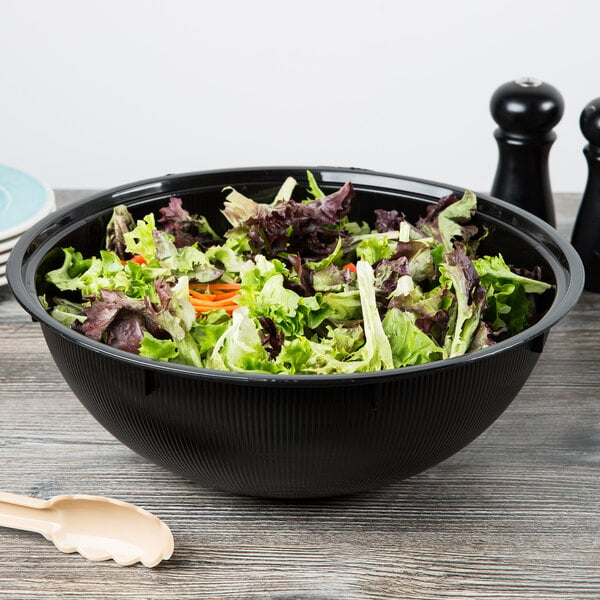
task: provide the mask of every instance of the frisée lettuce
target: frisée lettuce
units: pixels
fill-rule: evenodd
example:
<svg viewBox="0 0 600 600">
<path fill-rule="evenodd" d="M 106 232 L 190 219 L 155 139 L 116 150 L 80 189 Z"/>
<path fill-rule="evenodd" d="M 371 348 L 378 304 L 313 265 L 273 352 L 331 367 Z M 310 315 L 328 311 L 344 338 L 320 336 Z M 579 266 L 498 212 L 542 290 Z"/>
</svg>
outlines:
<svg viewBox="0 0 600 600">
<path fill-rule="evenodd" d="M 372 224 L 351 220 L 352 201 L 356 193 L 350 181 L 326 195 L 310 171 L 304 192 L 293 178 L 286 179 L 270 203 L 260 203 L 232 188 L 226 188 L 222 212 L 231 228 L 217 233 L 204 216 L 189 214 L 181 198 L 172 197 L 165 207 L 136 221 L 124 205 L 116 206 L 107 227 L 105 247 L 93 256 L 85 256 L 75 248 L 62 248 L 62 264 L 44 275 L 55 292 L 39 298 L 50 314 L 63 324 L 96 341 L 149 358 L 210 369 L 273 374 L 328 374 L 370 372 L 422 364 L 475 352 L 526 329 L 537 319 L 535 298 L 553 287 L 542 279 L 540 267 L 527 270 L 507 264 L 502 255 L 478 255 L 479 243 L 491 233 L 471 221 L 478 205 L 475 194 L 467 190 L 460 198 L 452 194 L 429 206 L 424 216 L 412 223 L 398 210 L 375 209 Z"/>
</svg>

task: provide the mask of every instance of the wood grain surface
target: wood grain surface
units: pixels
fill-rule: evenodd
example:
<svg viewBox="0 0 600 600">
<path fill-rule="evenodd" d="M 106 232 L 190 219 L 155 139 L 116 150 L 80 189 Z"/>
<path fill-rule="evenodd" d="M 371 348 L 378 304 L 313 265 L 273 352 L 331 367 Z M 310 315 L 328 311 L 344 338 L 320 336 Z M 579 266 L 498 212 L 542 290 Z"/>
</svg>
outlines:
<svg viewBox="0 0 600 600">
<path fill-rule="evenodd" d="M 7 288 L 0 289 L 0 489 L 43 498 L 68 492 L 106 495 L 133 502 L 155 513 L 171 527 L 176 542 L 173 558 L 154 569 L 88 562 L 78 555 L 64 555 L 39 535 L 0 528 L 0 599 L 36 598 L 296 600 L 501 599 L 600 599 L 600 296 L 585 292 L 576 308 L 551 331 L 544 351 L 528 383 L 506 412 L 470 446 L 431 470 L 385 489 L 352 497 L 310 502 L 277 502 L 230 495 L 203 488 L 146 461 L 116 441 L 84 410 L 55 367 L 38 327 L 13 300 Z M 568 237 L 579 201 L 577 195 L 560 195 L 556 201 L 560 230 Z M 82 197 L 83 191 L 58 192 L 60 205 Z"/>
</svg>

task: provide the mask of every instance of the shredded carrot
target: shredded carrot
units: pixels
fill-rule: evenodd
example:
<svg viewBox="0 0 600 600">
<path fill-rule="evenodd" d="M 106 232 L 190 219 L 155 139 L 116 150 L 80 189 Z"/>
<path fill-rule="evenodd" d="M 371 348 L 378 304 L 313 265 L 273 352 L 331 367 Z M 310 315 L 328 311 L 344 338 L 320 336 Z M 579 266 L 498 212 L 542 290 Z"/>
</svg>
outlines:
<svg viewBox="0 0 600 600">
<path fill-rule="evenodd" d="M 352 263 L 349 263 L 345 265 L 341 268 L 347 270 L 353 273 L 355 273 L 357 272 L 356 265 Z"/>
<path fill-rule="evenodd" d="M 241 284 L 194 284 L 189 291 L 189 300 L 196 312 L 196 314 L 208 312 L 217 309 L 225 310 L 229 315 L 240 306 L 234 300 L 241 295 L 239 291 Z"/>
<path fill-rule="evenodd" d="M 215 300 L 223 300 L 228 299 L 239 296 L 240 294 L 238 290 L 232 290 L 234 291 L 215 294 Z M 207 296 L 210 294 L 202 294 L 202 296 Z"/>
<path fill-rule="evenodd" d="M 197 289 L 204 291 L 213 290 L 217 291 L 228 290 L 239 290 L 242 284 L 238 283 L 220 283 L 217 282 L 213 283 L 196 283 L 190 284 L 190 288 Z"/>
<path fill-rule="evenodd" d="M 195 310 L 197 314 L 202 313 L 209 312 L 218 308 L 223 310 L 229 314 L 230 314 L 240 306 L 236 304 L 230 304 L 226 305 L 217 307 L 203 306 L 194 306 Z"/>
<path fill-rule="evenodd" d="M 215 294 L 205 293 L 201 293 L 196 291 L 190 288 L 189 292 L 192 297 L 199 299 L 210 301 L 210 300 L 214 300 L 217 296 Z"/>
<path fill-rule="evenodd" d="M 229 305 L 233 304 L 232 299 L 214 300 L 204 300 L 198 299 L 194 297 L 190 297 L 190 302 L 195 306 L 204 306 L 217 308 L 222 306 Z"/>
</svg>

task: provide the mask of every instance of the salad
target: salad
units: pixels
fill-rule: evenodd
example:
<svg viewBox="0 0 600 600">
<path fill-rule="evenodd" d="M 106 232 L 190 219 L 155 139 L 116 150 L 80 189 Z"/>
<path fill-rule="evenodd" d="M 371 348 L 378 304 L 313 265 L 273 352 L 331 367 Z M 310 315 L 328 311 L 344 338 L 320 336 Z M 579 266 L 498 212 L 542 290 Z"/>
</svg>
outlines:
<svg viewBox="0 0 600 600">
<path fill-rule="evenodd" d="M 477 207 L 477 196 L 471 192 L 443 197 L 413 224 L 396 210 L 374 209 L 373 225 L 351 220 L 349 215 L 355 192 L 350 181 L 326 196 L 309 171 L 307 190 L 301 190 L 293 178 L 286 179 L 270 204 L 259 203 L 228 187 L 222 211 L 231 227 L 220 235 L 203 216 L 189 214 L 180 198 L 172 197 L 164 207 L 136 222 L 124 205 L 115 207 L 106 231 L 106 246 L 95 256 L 84 256 L 73 247 L 62 248 L 64 263 L 44 276 L 58 291 L 39 300 L 56 320 L 92 339 L 149 358 L 217 370 L 279 374 L 326 374 L 377 371 L 436 361 L 479 350 L 526 329 L 536 318 L 535 297 L 553 287 L 541 279 L 539 266 L 529 271 L 507 265 L 501 254 L 479 256 L 477 247 L 489 232 L 470 221 Z"/>
</svg>

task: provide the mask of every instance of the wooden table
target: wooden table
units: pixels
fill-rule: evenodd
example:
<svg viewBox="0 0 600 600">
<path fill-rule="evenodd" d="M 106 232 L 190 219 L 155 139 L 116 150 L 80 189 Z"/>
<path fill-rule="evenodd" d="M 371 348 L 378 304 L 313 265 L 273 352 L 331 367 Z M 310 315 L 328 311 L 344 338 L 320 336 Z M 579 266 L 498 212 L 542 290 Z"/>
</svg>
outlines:
<svg viewBox="0 0 600 600">
<path fill-rule="evenodd" d="M 576 308 L 551 331 L 544 353 L 525 388 L 498 421 L 466 449 L 429 471 L 382 490 L 347 498 L 310 502 L 276 502 L 229 495 L 201 487 L 149 463 L 115 440 L 87 413 L 64 382 L 52 360 L 36 323 L 31 322 L 4 287 L 0 292 L 0 489 L 45 498 L 66 492 L 107 495 L 133 502 L 155 513 L 172 528 L 176 546 L 173 558 L 154 569 L 90 562 L 75 554 L 63 555 L 39 535 L 0 528 L 0 598 L 75 598 L 283 600 L 424 599 L 600 599 L 600 296 L 585 292 Z M 560 195 L 556 202 L 560 230 L 568 236 L 579 201 L 577 195 Z M 58 192 L 59 205 L 74 200 L 84 192 Z"/>
</svg>

